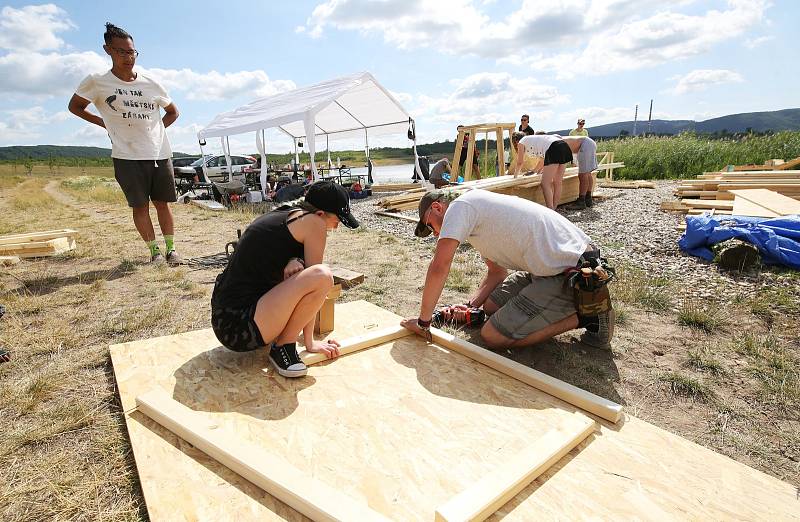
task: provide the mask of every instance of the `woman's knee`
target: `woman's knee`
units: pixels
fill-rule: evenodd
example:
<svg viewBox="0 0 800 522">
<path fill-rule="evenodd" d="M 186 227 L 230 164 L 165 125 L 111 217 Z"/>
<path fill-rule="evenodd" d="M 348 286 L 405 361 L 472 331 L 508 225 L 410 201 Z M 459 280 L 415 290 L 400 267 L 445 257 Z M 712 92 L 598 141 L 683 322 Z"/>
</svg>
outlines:
<svg viewBox="0 0 800 522">
<path fill-rule="evenodd" d="M 315 285 L 322 289 L 328 290 L 333 287 L 334 282 L 332 270 L 327 264 L 317 264 L 306 269 L 306 271 L 310 277 L 312 277 L 316 284 Z"/>
</svg>

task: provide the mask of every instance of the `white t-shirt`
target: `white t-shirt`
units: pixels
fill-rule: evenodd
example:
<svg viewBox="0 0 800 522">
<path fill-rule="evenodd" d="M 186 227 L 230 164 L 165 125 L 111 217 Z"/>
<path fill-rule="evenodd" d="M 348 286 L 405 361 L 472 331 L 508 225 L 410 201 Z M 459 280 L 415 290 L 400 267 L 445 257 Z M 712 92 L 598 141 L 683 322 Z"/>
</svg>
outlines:
<svg viewBox="0 0 800 522">
<path fill-rule="evenodd" d="M 127 82 L 121 80 L 109 71 L 103 74 L 93 74 L 86 77 L 75 90 L 77 95 L 93 103 L 101 115 L 112 142 L 112 158 L 131 160 L 154 160 L 171 158 L 172 152 L 161 117 L 160 109 L 173 103 L 164 88 L 156 81 L 139 71 L 135 80 Z"/>
<path fill-rule="evenodd" d="M 507 269 L 527 272 L 537 276 L 549 276 L 559 274 L 566 268 L 575 267 L 581 255 L 586 251 L 591 239 L 567 219 L 555 211 L 531 201 L 514 196 L 498 194 L 483 190 L 478 189 L 467 192 L 450 203 L 445 214 L 439 237 L 454 239 L 460 242 L 468 241 L 481 255 Z"/>
<path fill-rule="evenodd" d="M 526 154 L 533 156 L 544 157 L 546 152 L 552 143 L 562 139 L 562 136 L 552 135 L 529 135 L 522 138 L 519 143 L 523 144 Z"/>
</svg>

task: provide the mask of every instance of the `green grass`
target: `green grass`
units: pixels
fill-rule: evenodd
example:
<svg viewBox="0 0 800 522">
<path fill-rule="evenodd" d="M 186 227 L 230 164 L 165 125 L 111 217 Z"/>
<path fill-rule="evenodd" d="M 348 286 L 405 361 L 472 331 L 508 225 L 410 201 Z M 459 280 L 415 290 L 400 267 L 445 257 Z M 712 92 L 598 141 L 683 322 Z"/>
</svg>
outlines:
<svg viewBox="0 0 800 522">
<path fill-rule="evenodd" d="M 725 373 L 722 364 L 711 356 L 708 349 L 697 349 L 695 350 L 689 350 L 687 364 L 697 371 L 718 375 Z"/>
<path fill-rule="evenodd" d="M 704 305 L 692 300 L 684 300 L 678 313 L 678 320 L 679 324 L 700 330 L 706 333 L 711 333 L 716 330 L 723 322 L 718 310 Z"/>
<path fill-rule="evenodd" d="M 675 372 L 669 372 L 659 375 L 658 379 L 669 386 L 674 395 L 686 397 L 703 402 L 711 402 L 715 397 L 714 392 L 706 385 L 700 381 L 692 377 Z"/>
<path fill-rule="evenodd" d="M 800 132 L 785 131 L 763 136 L 749 135 L 738 139 L 730 138 L 715 138 L 688 133 L 670 137 L 642 137 L 607 140 L 598 142 L 598 151 L 613 151 L 615 155 L 614 159 L 625 163 L 625 168 L 615 171 L 615 179 L 664 179 L 693 177 L 707 171 L 719 170 L 731 164 L 738 165 L 751 163 L 762 164 L 769 159 L 775 158 L 790 159 L 800 156 Z"/>
<path fill-rule="evenodd" d="M 611 286 L 611 297 L 626 303 L 638 305 L 652 311 L 664 311 L 672 307 L 672 300 L 670 296 L 670 282 L 668 278 L 662 277 L 650 277 L 639 269 L 627 266 L 620 266 L 617 270 L 617 282 Z"/>
</svg>

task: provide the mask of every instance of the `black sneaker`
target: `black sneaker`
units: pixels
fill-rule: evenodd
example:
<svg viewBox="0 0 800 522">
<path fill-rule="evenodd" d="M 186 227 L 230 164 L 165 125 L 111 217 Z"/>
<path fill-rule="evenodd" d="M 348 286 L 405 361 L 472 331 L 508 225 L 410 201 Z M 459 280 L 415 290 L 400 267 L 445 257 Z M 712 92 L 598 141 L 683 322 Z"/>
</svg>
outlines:
<svg viewBox="0 0 800 522">
<path fill-rule="evenodd" d="M 586 208 L 592 207 L 593 205 L 592 195 L 590 191 L 585 195 L 584 199 L 584 203 Z"/>
<path fill-rule="evenodd" d="M 296 343 L 289 343 L 282 345 L 277 345 L 273 343 L 270 349 L 270 360 L 279 374 L 285 377 L 295 378 L 307 375 L 307 366 L 301 361 L 296 348 Z"/>
</svg>

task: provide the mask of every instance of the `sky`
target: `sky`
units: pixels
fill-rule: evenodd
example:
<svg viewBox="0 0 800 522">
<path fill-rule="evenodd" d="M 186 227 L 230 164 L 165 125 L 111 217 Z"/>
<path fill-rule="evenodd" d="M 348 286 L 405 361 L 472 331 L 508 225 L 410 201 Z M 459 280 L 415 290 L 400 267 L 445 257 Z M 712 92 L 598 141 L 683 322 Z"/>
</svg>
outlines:
<svg viewBox="0 0 800 522">
<path fill-rule="evenodd" d="M 86 74 L 108 71 L 111 62 L 102 49 L 104 24 L 108 20 L 130 32 L 140 53 L 136 66 L 163 83 L 182 115 L 167 131 L 174 151 L 200 153 L 195 134 L 221 112 L 228 111 L 255 99 L 360 71 L 370 71 L 416 120 L 418 144 L 454 139 L 458 123 L 517 122 L 521 114 L 530 113 L 534 129 L 550 131 L 574 127 L 578 117 L 585 118 L 587 127 L 632 119 L 638 103 L 640 120 L 646 119 L 650 100 L 654 99 L 653 118 L 703 120 L 728 114 L 799 107 L 796 29 L 800 16 L 800 3 L 793 0 L 662 1 L 658 0 L 386 0 L 270 1 L 140 0 L 134 3 L 77 0 L 43 4 L 0 2 L 0 146 L 41 144 L 111 146 L 105 131 L 66 112 L 68 100 Z M 232 153 L 251 153 L 257 150 L 252 135 L 231 138 Z M 268 152 L 287 152 L 293 143 L 276 133 L 267 137 Z M 370 140 L 370 146 L 409 146 L 405 135 Z M 362 148 L 363 142 L 332 142 L 332 149 Z"/>
</svg>

